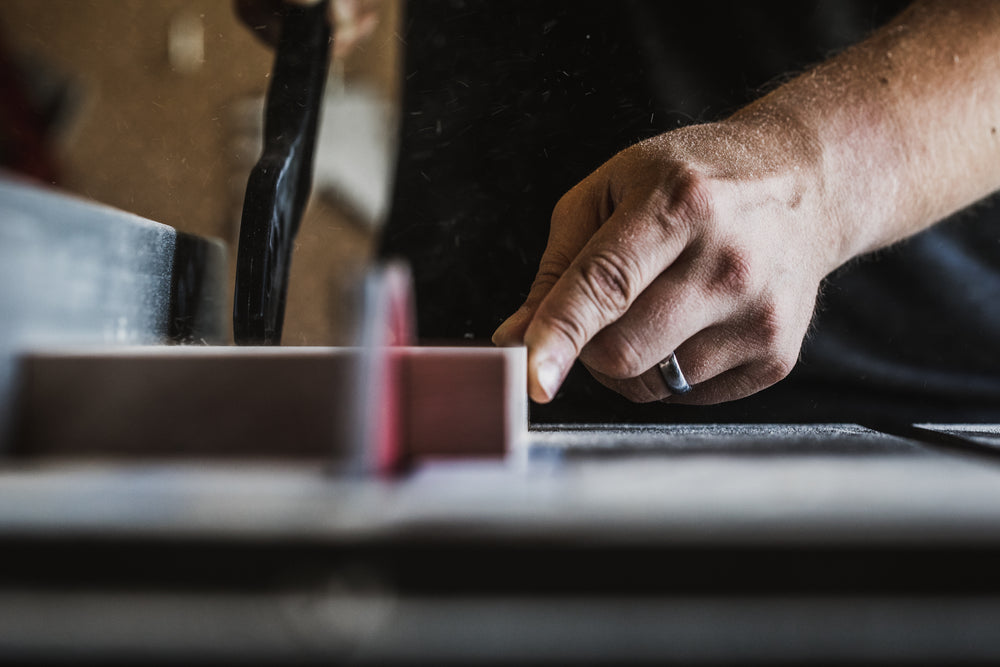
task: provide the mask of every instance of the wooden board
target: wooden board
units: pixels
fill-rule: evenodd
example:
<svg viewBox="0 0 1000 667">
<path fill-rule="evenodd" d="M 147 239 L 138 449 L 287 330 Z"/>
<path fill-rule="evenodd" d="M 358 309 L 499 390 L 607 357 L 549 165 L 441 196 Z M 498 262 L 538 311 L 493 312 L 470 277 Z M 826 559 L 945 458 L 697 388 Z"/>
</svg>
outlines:
<svg viewBox="0 0 1000 667">
<path fill-rule="evenodd" d="M 23 456 L 332 458 L 345 460 L 372 443 L 351 442 L 363 429 L 356 428 L 364 399 L 361 349 L 338 347 L 293 348 L 201 347 L 164 346 L 34 352 L 20 358 L 13 452 Z M 516 451 L 526 434 L 525 351 L 520 348 L 451 347 L 389 347 L 388 357 L 397 375 L 398 408 L 394 418 L 402 435 L 400 458 L 446 456 L 503 456 Z"/>
</svg>

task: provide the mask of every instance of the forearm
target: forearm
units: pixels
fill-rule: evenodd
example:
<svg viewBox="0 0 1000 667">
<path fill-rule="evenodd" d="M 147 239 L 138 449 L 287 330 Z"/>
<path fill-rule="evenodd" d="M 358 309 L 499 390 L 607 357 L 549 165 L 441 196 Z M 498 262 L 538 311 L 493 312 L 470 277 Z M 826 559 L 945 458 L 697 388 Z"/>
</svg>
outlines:
<svg viewBox="0 0 1000 667">
<path fill-rule="evenodd" d="M 730 122 L 759 121 L 763 116 L 782 120 L 801 130 L 799 142 L 817 169 L 820 197 L 825 201 L 839 262 L 906 237 L 989 194 L 1000 186 L 1000 1 L 918 2 L 870 38 L 771 93 L 734 116 Z"/>
</svg>

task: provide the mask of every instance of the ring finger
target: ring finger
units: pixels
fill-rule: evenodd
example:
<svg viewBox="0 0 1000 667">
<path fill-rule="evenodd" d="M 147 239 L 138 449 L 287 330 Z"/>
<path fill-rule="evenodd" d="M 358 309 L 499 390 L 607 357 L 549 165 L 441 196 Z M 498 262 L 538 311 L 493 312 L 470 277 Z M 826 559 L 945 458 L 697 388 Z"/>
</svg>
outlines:
<svg viewBox="0 0 1000 667">
<path fill-rule="evenodd" d="M 675 396 L 668 388 L 657 363 L 635 377 L 627 378 L 614 378 L 584 363 L 595 379 L 609 388 L 636 402 L 653 402 L 671 397 L 671 402 L 700 403 L 704 397 L 716 395 L 716 391 L 707 393 L 703 384 L 733 369 L 747 364 L 746 343 L 727 325 L 715 325 L 702 330 L 681 344 L 674 353 L 677 363 L 692 390 L 680 396 Z M 668 350 L 663 358 L 670 356 Z"/>
</svg>

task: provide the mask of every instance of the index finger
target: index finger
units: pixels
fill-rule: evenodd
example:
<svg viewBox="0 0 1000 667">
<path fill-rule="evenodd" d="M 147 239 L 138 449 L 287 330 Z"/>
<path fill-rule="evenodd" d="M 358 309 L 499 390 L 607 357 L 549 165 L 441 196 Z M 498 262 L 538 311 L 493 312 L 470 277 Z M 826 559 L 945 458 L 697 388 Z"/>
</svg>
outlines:
<svg viewBox="0 0 1000 667">
<path fill-rule="evenodd" d="M 543 299 L 525 333 L 524 341 L 529 352 L 528 367 L 529 393 L 534 401 L 547 402 L 552 399 L 573 362 L 587 343 L 602 329 L 615 321 L 626 312 L 638 296 L 659 274 L 673 263 L 689 242 L 689 227 L 683 219 L 666 214 L 647 197 L 639 202 L 621 205 L 594 235 Z"/>
<path fill-rule="evenodd" d="M 608 202 L 602 202 L 596 194 L 594 185 L 589 179 L 582 182 L 566 193 L 555 206 L 552 214 L 548 240 L 526 300 L 518 310 L 500 325 L 494 334 L 493 341 L 499 345 L 522 344 L 525 331 L 536 309 L 554 285 L 607 217 Z"/>
</svg>

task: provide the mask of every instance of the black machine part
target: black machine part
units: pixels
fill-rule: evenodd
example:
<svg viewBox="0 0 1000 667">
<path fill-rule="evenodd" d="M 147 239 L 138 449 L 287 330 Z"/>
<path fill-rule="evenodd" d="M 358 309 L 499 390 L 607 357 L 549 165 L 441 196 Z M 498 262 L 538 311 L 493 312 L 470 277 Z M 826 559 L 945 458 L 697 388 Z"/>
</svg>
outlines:
<svg viewBox="0 0 1000 667">
<path fill-rule="evenodd" d="M 313 161 L 319 116 L 327 73 L 332 30 L 328 18 L 328 1 L 310 6 L 284 5 L 283 22 L 266 103 L 263 152 L 248 180 L 240 230 L 234 298 L 234 339 L 237 344 L 275 345 L 280 343 L 293 244 L 311 189 Z"/>
</svg>

